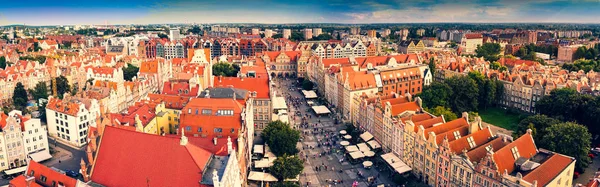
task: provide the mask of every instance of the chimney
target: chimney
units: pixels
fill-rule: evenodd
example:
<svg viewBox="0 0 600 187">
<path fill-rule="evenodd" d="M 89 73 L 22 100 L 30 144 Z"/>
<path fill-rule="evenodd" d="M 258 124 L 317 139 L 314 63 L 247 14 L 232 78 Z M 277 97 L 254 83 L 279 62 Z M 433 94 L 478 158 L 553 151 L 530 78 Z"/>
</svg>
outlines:
<svg viewBox="0 0 600 187">
<path fill-rule="evenodd" d="M 230 137 L 229 135 L 227 140 L 228 142 L 227 141 L 228 150 L 228 154 L 231 154 L 233 151 L 232 142 Z"/>
<path fill-rule="evenodd" d="M 468 122 L 466 123 L 469 123 L 468 113 L 466 112 L 462 112 L 462 118 L 466 118 L 464 119 Z"/>
<path fill-rule="evenodd" d="M 213 141 L 213 142 L 216 147 L 217 143 L 217 138 L 215 137 L 214 136 Z"/>
<path fill-rule="evenodd" d="M 31 187 L 35 180 L 35 177 L 33 176 L 29 176 L 31 177 L 27 177 L 25 180 L 26 182 L 26 187 Z"/>
<path fill-rule="evenodd" d="M 180 145 L 184 146 L 187 145 L 188 141 L 187 137 L 184 135 L 184 131 L 185 131 L 183 127 L 181 129 L 181 134 Z"/>
<path fill-rule="evenodd" d="M 527 129 L 526 133 L 530 135 L 532 135 L 532 130 L 531 129 Z"/>
</svg>

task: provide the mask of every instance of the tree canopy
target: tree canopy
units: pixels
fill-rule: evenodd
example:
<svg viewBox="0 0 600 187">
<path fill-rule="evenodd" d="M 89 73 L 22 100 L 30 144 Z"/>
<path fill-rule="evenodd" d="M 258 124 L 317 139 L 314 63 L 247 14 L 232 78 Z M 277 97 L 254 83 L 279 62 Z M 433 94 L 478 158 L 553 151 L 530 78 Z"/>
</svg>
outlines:
<svg viewBox="0 0 600 187">
<path fill-rule="evenodd" d="M 47 97 L 48 99 L 48 88 L 45 82 L 38 82 L 35 87 L 35 88 L 29 91 L 29 92 L 36 101 L 37 101 L 42 98 L 46 99 Z"/>
<path fill-rule="evenodd" d="M 281 33 L 277 33 L 279 34 L 275 34 L 271 37 L 275 39 L 283 38 L 283 34 Z"/>
<path fill-rule="evenodd" d="M 519 137 L 527 132 L 528 128 L 532 130 L 532 137 L 533 135 L 535 141 L 538 142 L 540 141 L 547 128 L 555 124 L 560 123 L 560 121 L 556 119 L 543 115 L 537 114 L 539 115 L 533 115 L 526 118 L 520 121 L 515 131 L 514 130 L 515 137 Z"/>
<path fill-rule="evenodd" d="M 279 157 L 273 162 L 273 167 L 272 165 L 269 169 L 272 175 L 276 177 L 279 181 L 282 181 L 286 179 L 291 179 L 295 178 L 301 173 L 304 168 L 303 163 L 302 159 L 301 161 L 297 156 L 289 156 L 284 154 L 283 156 Z"/>
<path fill-rule="evenodd" d="M 302 82 L 302 89 L 305 90 L 312 90 L 314 86 L 314 83 L 307 79 L 304 79 Z"/>
<path fill-rule="evenodd" d="M 498 60 L 499 59 L 499 55 L 501 51 L 501 47 L 500 44 L 496 43 L 486 43 L 482 45 L 477 47 L 476 51 L 475 49 L 476 55 L 478 57 L 482 57 L 487 61 L 493 62 Z"/>
<path fill-rule="evenodd" d="M 0 68 L 5 69 L 7 65 L 7 62 L 5 57 L 4 56 L 0 56 Z"/>
<path fill-rule="evenodd" d="M 321 34 L 317 36 L 313 36 L 313 38 L 311 39 L 316 40 L 330 40 L 334 38 L 330 35 L 325 33 L 323 34 Z"/>
<path fill-rule="evenodd" d="M 301 41 L 305 40 L 305 39 L 302 33 L 298 32 L 292 32 L 290 38 L 290 40 L 295 41 Z"/>
<path fill-rule="evenodd" d="M 25 90 L 24 85 L 20 82 L 18 82 L 15 87 L 13 91 L 13 95 L 12 97 L 14 106 L 18 109 L 23 109 L 26 107 L 28 99 L 27 95 L 27 91 Z"/>
<path fill-rule="evenodd" d="M 429 86 L 425 86 L 422 93 L 419 94 L 419 97 L 422 99 L 424 107 L 435 108 L 436 106 L 440 106 L 444 107 L 449 108 L 451 103 L 450 103 L 449 99 L 452 94 L 453 96 L 453 91 L 451 87 L 447 84 L 443 82 L 439 82 L 435 81 L 436 82 L 432 82 Z"/>
<path fill-rule="evenodd" d="M 562 67 L 562 68 L 567 70 L 570 71 L 577 71 L 582 70 L 587 73 L 588 72 L 592 70 L 596 72 L 599 72 L 600 70 L 600 60 L 592 60 L 581 59 L 577 60 L 573 63 L 564 63 Z"/>
<path fill-rule="evenodd" d="M 575 165 L 577 171 L 582 171 L 592 162 L 588 156 L 589 151 L 591 148 L 591 143 L 592 135 L 588 131 L 588 129 L 584 126 L 576 123 L 570 122 L 560 123 L 554 124 L 547 128 L 538 143 L 538 147 L 542 147 L 562 154 L 567 155 L 574 157 L 577 161 Z"/>
<path fill-rule="evenodd" d="M 300 132 L 291 128 L 288 124 L 278 120 L 269 123 L 262 133 L 262 137 L 271 149 L 274 154 L 278 156 L 287 155 L 295 155 L 298 151 L 295 144 L 299 141 L 300 137 Z"/>
<path fill-rule="evenodd" d="M 451 121 L 458 118 L 457 115 L 448 108 L 442 106 L 438 106 L 432 109 L 426 109 L 427 111 L 436 116 L 443 116 L 446 122 L 447 121 Z"/>
<path fill-rule="evenodd" d="M 61 76 L 54 78 L 56 79 L 57 91 L 58 92 L 57 94 L 59 98 L 63 98 L 63 94 L 67 92 L 71 91 L 71 88 L 68 81 L 65 77 L 61 75 Z"/>
<path fill-rule="evenodd" d="M 125 80 L 130 81 L 134 78 L 132 77 L 136 77 L 138 72 L 139 72 L 139 68 L 135 66 L 132 64 L 128 63 L 127 67 L 122 67 L 123 75 Z"/>
<path fill-rule="evenodd" d="M 450 108 L 455 112 L 459 113 L 467 111 L 477 111 L 479 93 L 479 89 L 475 81 L 467 76 L 455 76 L 444 80 L 452 89 L 453 93 L 449 98 L 450 104 L 451 102 Z"/>
<path fill-rule="evenodd" d="M 221 62 L 214 64 L 212 68 L 213 74 L 214 76 L 218 76 L 233 77 L 237 76 L 238 72 L 239 72 L 240 68 L 237 64 L 232 64 L 225 62 Z"/>
<path fill-rule="evenodd" d="M 590 132 L 596 134 L 600 133 L 600 126 L 596 125 L 600 123 L 600 101 L 600 97 L 596 97 L 586 94 L 579 93 L 575 90 L 570 88 L 564 88 L 560 89 L 551 90 L 550 95 L 543 96 L 536 104 L 536 110 L 543 114 L 557 119 L 563 121 L 573 121 L 588 127 Z"/>
</svg>

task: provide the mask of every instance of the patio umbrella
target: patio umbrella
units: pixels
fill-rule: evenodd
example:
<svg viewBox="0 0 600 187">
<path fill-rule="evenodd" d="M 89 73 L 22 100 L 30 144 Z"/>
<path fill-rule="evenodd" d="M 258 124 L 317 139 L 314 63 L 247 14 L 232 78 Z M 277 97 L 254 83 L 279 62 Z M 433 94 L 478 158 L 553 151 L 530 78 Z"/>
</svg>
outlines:
<svg viewBox="0 0 600 187">
<path fill-rule="evenodd" d="M 344 130 L 340 130 L 339 133 L 343 135 L 346 135 L 348 133 Z"/>
<path fill-rule="evenodd" d="M 341 140 L 340 145 L 345 146 L 349 145 L 349 142 L 347 141 L 342 141 Z"/>
<path fill-rule="evenodd" d="M 367 168 L 372 166 L 374 164 L 370 161 L 364 161 L 363 164 L 364 167 Z"/>
<path fill-rule="evenodd" d="M 344 138 L 345 139 L 351 139 L 353 137 L 349 135 L 345 135 Z"/>
</svg>

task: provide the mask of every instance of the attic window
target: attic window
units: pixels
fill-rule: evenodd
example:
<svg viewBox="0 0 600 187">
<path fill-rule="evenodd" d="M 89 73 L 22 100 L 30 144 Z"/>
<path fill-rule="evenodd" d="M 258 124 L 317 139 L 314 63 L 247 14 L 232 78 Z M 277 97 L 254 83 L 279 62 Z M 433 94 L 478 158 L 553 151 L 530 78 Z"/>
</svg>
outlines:
<svg viewBox="0 0 600 187">
<path fill-rule="evenodd" d="M 460 139 L 461 137 L 460 133 L 458 132 L 460 131 L 456 131 L 453 133 L 455 137 L 455 139 Z"/>
<path fill-rule="evenodd" d="M 517 147 L 513 147 L 512 149 L 511 147 L 511 151 L 515 160 L 519 158 L 520 156 L 518 150 L 518 148 Z"/>
<path fill-rule="evenodd" d="M 474 141 L 473 137 L 468 137 L 467 140 L 469 144 L 470 148 L 474 148 L 476 145 Z"/>
</svg>

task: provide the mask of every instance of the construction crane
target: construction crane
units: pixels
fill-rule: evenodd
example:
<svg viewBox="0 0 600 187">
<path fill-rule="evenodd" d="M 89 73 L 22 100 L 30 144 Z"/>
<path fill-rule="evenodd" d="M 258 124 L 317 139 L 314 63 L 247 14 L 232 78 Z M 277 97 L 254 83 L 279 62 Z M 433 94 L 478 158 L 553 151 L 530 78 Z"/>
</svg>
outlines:
<svg viewBox="0 0 600 187">
<path fill-rule="evenodd" d="M 52 87 L 53 95 L 56 99 L 57 95 L 57 89 L 56 78 L 53 78 L 52 81 Z"/>
</svg>

